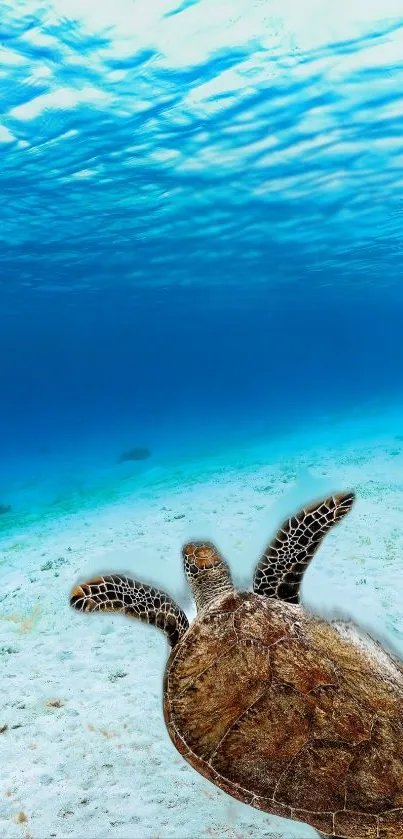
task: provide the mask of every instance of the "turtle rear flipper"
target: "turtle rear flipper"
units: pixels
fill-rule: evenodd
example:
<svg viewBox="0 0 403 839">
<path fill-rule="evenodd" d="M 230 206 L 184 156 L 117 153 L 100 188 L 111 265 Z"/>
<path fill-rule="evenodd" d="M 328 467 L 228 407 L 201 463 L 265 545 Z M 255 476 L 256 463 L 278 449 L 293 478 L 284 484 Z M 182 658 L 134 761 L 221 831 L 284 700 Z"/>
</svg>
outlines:
<svg viewBox="0 0 403 839">
<path fill-rule="evenodd" d="M 188 628 L 189 624 L 185 614 L 168 594 L 146 584 L 119 574 L 113 574 L 105 576 L 99 576 L 75 587 L 71 595 L 70 604 L 75 609 L 86 612 L 103 611 L 111 611 L 120 612 L 156 626 L 164 631 L 171 646 L 174 647 Z"/>
<path fill-rule="evenodd" d="M 354 493 L 350 492 L 336 495 L 311 505 L 285 521 L 259 562 L 254 575 L 253 588 L 255 593 L 269 597 L 274 597 L 290 603 L 299 603 L 299 593 L 303 576 L 326 533 L 350 511 L 355 499 Z"/>
</svg>

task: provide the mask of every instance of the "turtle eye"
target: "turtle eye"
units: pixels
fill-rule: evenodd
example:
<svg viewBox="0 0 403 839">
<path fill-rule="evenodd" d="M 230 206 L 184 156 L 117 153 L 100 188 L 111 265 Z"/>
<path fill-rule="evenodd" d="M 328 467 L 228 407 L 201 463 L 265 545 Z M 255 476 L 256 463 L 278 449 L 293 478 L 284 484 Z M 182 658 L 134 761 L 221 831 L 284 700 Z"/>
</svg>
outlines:
<svg viewBox="0 0 403 839">
<path fill-rule="evenodd" d="M 222 561 L 216 549 L 212 544 L 203 542 L 193 542 L 185 545 L 182 552 L 184 558 L 190 566 L 196 566 L 197 569 L 202 570 L 208 569 L 220 565 Z"/>
</svg>

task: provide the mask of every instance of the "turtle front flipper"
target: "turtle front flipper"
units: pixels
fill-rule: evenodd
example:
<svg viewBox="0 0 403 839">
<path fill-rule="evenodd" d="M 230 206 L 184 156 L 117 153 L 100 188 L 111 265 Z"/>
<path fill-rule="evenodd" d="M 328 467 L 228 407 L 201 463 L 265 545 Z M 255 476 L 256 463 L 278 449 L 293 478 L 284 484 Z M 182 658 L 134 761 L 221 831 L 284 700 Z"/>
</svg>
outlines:
<svg viewBox="0 0 403 839">
<path fill-rule="evenodd" d="M 99 576 L 75 587 L 71 595 L 70 603 L 75 609 L 86 612 L 103 611 L 111 611 L 120 612 L 156 626 L 164 631 L 171 646 L 174 647 L 188 628 L 189 623 L 185 614 L 169 595 L 151 586 L 118 574 Z"/>
<path fill-rule="evenodd" d="M 353 505 L 355 496 L 353 492 L 333 496 L 316 503 L 301 511 L 295 516 L 285 521 L 274 539 L 270 544 L 256 567 L 253 584 L 254 593 L 293 603 L 299 603 L 299 593 L 304 573 L 328 530 L 343 518 Z"/>
</svg>

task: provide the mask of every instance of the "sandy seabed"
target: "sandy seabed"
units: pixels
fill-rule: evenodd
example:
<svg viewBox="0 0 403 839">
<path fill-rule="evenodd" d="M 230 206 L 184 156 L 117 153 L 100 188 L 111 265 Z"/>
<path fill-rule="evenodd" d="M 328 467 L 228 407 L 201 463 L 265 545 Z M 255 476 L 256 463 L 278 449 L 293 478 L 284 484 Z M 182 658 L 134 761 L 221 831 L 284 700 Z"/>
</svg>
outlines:
<svg viewBox="0 0 403 839">
<path fill-rule="evenodd" d="M 203 837 L 305 839 L 318 835 L 311 827 L 272 817 L 236 802 L 199 776 L 176 752 L 167 735 L 162 716 L 162 675 L 169 650 L 161 632 L 119 615 L 82 615 L 69 609 L 69 592 L 75 583 L 99 572 L 124 572 L 168 590 L 193 619 L 195 611 L 184 580 L 180 555 L 181 544 L 192 538 L 213 539 L 229 561 L 239 587 L 249 587 L 257 558 L 284 518 L 309 502 L 339 490 L 356 489 L 358 499 L 352 512 L 326 538 L 307 573 L 303 588 L 304 607 L 327 618 L 352 618 L 403 657 L 403 440 L 396 423 L 393 431 L 360 433 L 359 425 L 335 427 L 331 443 L 312 434 L 248 446 L 198 462 L 185 462 L 171 474 L 144 477 L 144 485 L 113 504 L 100 504 L 17 528 L 4 535 L 0 544 L 0 836 L 4 839 L 74 839 L 153 839 Z"/>
</svg>

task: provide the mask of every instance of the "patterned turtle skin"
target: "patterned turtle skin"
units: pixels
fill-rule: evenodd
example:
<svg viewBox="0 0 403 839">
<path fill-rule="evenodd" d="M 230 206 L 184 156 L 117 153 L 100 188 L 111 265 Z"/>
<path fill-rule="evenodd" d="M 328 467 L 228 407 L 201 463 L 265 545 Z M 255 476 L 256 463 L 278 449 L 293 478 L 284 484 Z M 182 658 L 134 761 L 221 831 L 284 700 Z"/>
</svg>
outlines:
<svg viewBox="0 0 403 839">
<path fill-rule="evenodd" d="M 154 623 L 165 631 L 172 647 L 164 678 L 164 719 L 173 744 L 195 770 L 234 798 L 270 814 L 310 824 L 323 835 L 346 839 L 403 839 L 403 664 L 357 627 L 347 622 L 328 622 L 308 614 L 298 602 L 302 576 L 324 535 L 352 507 L 354 496 L 350 492 L 318 502 L 286 521 L 260 560 L 255 572 L 253 592 L 238 592 L 233 585 L 227 565 L 211 543 L 191 542 L 183 550 L 185 572 L 195 597 L 198 615 L 190 627 L 183 611 L 164 593 L 119 575 L 101 577 L 75 587 L 70 600 L 73 606 L 84 611 L 116 610 Z"/>
</svg>

